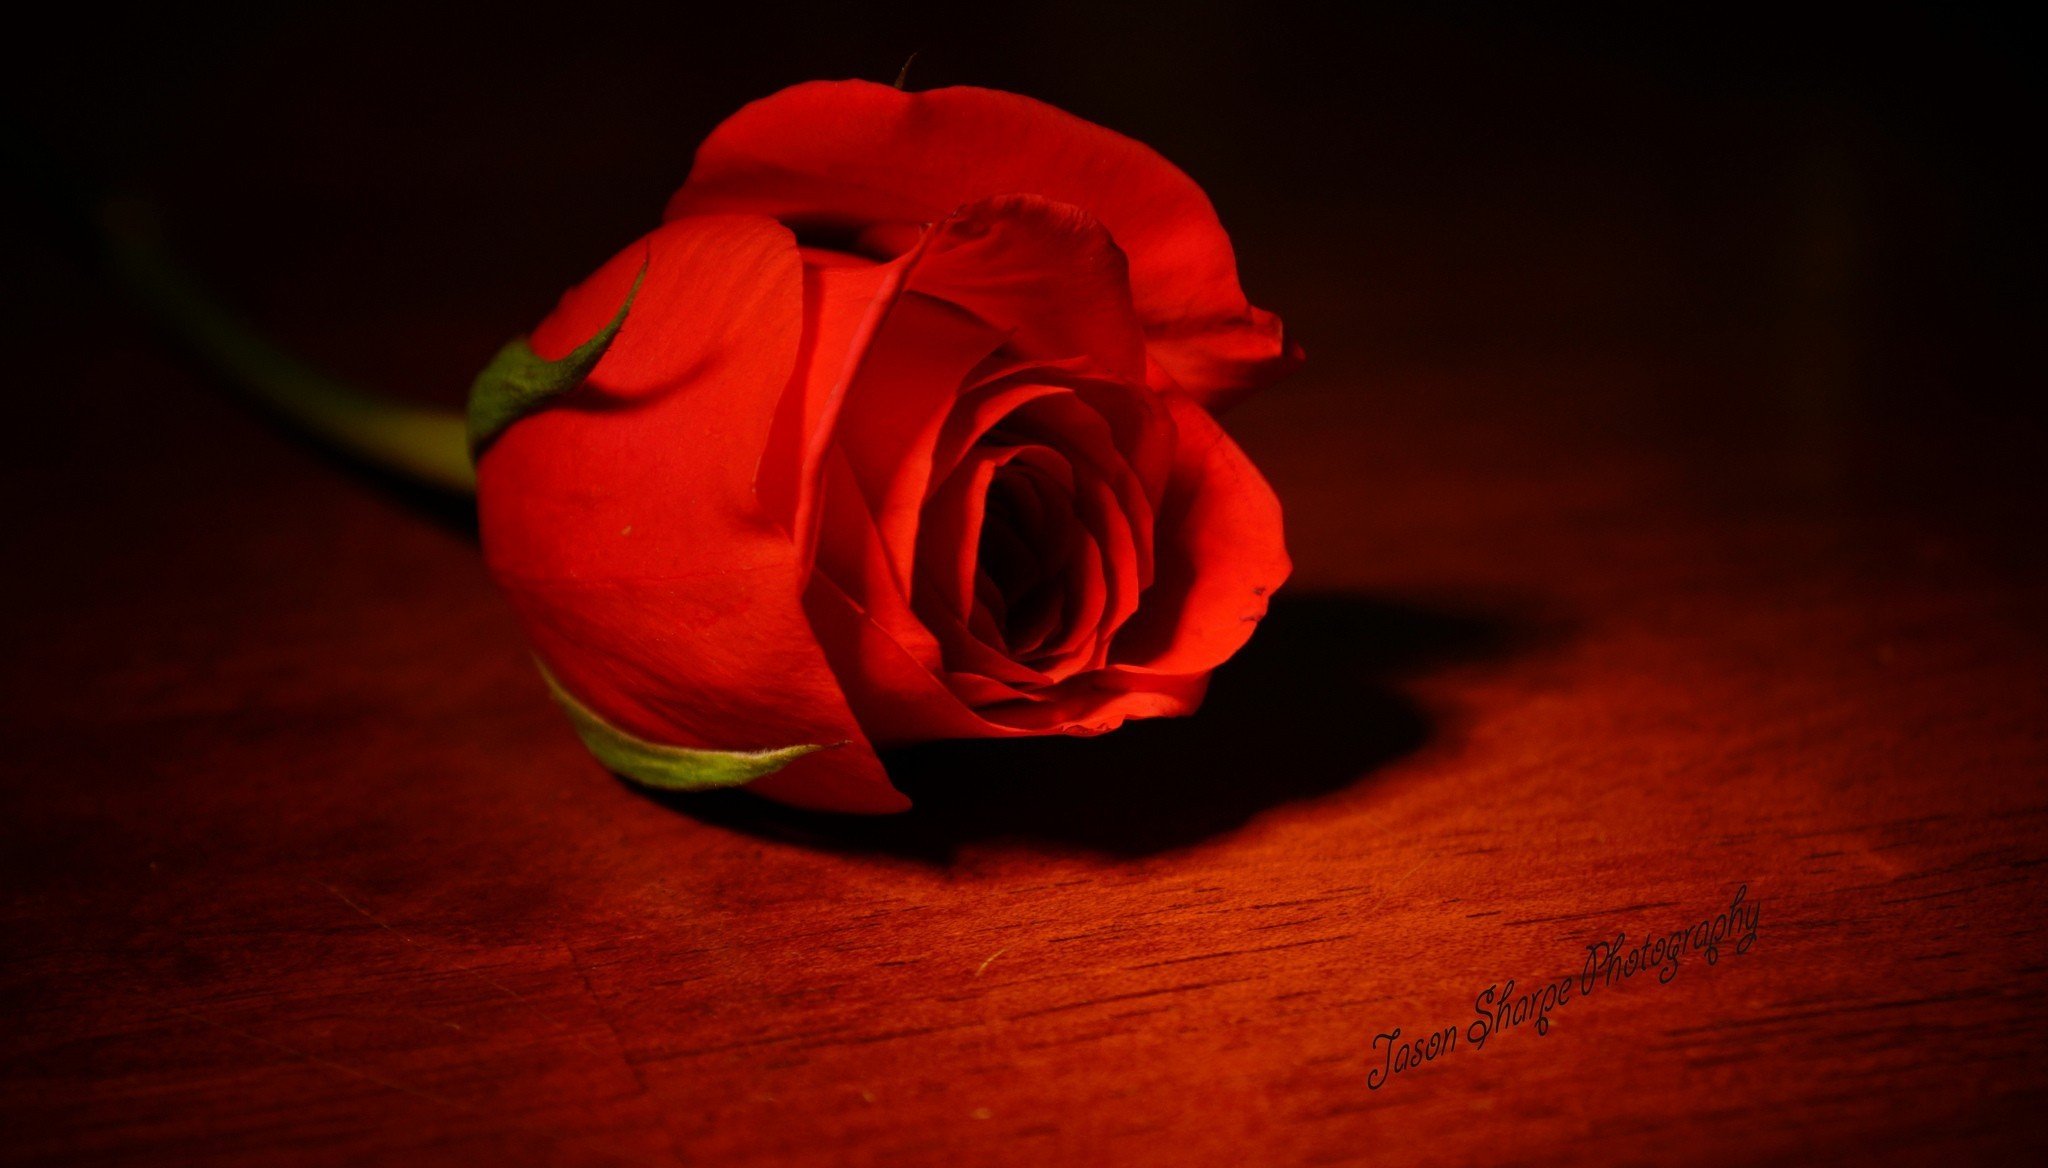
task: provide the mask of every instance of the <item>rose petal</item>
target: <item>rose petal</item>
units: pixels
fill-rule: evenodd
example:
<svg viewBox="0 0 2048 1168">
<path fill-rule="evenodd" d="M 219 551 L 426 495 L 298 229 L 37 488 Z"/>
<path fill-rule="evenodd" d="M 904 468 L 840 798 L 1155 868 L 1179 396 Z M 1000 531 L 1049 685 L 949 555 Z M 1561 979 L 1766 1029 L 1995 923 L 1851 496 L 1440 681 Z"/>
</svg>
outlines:
<svg viewBox="0 0 2048 1168">
<path fill-rule="evenodd" d="M 1078 512 L 1094 543 L 1103 566 L 1104 608 L 1090 633 L 1091 654 L 1083 664 L 1088 668 L 1099 668 L 1106 663 L 1111 638 L 1138 609 L 1144 584 L 1132 522 L 1125 508 L 1126 504 L 1108 484 L 1096 478 L 1085 478 L 1077 495 Z"/>
<path fill-rule="evenodd" d="M 644 262 L 648 270 L 634 310 L 586 384 L 504 431 L 479 466 L 479 520 L 487 561 L 512 601 L 533 646 L 563 686 L 609 723 L 650 741 L 716 749 L 748 750 L 814 743 L 835 744 L 751 785 L 764 794 L 806 806 L 873 813 L 906 807 L 876 761 L 804 616 L 802 596 L 806 573 L 787 534 L 766 514 L 754 492 L 754 467 L 797 362 L 803 311 L 800 262 L 791 234 L 770 220 L 717 216 L 670 223 L 616 257 L 570 293 L 534 333 L 533 347 L 545 357 L 566 352 L 609 319 Z"/>
<path fill-rule="evenodd" d="M 1163 394 L 1178 430 L 1174 474 L 1165 505 L 1158 519 L 1156 577 L 1137 616 L 1124 628 L 1112 650 L 1112 662 L 1147 672 L 1190 674 L 1215 668 L 1242 646 L 1266 611 L 1270 596 L 1287 578 L 1292 566 L 1284 546 L 1280 505 L 1268 484 L 1239 448 L 1200 405 L 1178 394 Z"/>
<path fill-rule="evenodd" d="M 1100 467 L 1119 460 L 1135 475 L 1144 499 L 1133 501 L 1133 512 L 1153 513 L 1163 498 L 1172 471 L 1174 427 L 1160 395 L 1091 377 L 1077 363 L 1006 363 L 983 368 L 971 388 L 964 394 L 942 433 L 932 461 L 942 472 L 999 423 L 1022 415 L 1033 400 L 1072 396 L 1088 406 L 1109 429 L 1109 445 L 1116 451 L 1115 460 L 1089 455 Z M 1089 451 L 1100 451 L 1091 426 L 1080 437 L 1089 443 Z"/>
<path fill-rule="evenodd" d="M 814 628 L 842 675 L 861 679 L 847 694 L 875 742 L 887 747 L 948 738 L 1025 736 L 1052 733 L 1091 735 L 1114 729 L 1130 717 L 1183 716 L 1198 708 L 1207 684 L 1207 675 L 1165 676 L 1113 667 L 1079 677 L 1034 699 L 996 700 L 999 694 L 971 692 L 959 674 L 944 682 L 921 665 L 828 579 L 815 577 L 805 602 Z"/>
<path fill-rule="evenodd" d="M 1053 361 L 1078 358 L 1114 378 L 1142 383 L 1146 370 L 1145 336 L 1135 308 L 1126 257 L 1102 223 L 1078 207 L 1035 195 L 999 195 L 963 204 L 933 230 L 909 283 L 913 288 L 961 307 L 1008 335 L 1007 353 L 1026 359 Z"/>
<path fill-rule="evenodd" d="M 854 603 L 880 623 L 924 665 L 937 669 L 942 655 L 937 641 L 912 612 L 909 604 L 910 578 L 898 579 L 872 515 L 843 450 L 834 448 L 828 455 L 821 502 L 822 516 L 815 572 L 832 580 Z"/>
<path fill-rule="evenodd" d="M 1163 675 L 1113 667 L 1079 676 L 1057 690 L 1038 695 L 1038 700 L 982 707 L 981 716 L 1011 730 L 1037 734 L 1050 733 L 1090 736 L 1116 729 L 1130 718 L 1185 716 L 1197 710 L 1207 689 L 1209 674 Z"/>
<path fill-rule="evenodd" d="M 811 623 L 840 675 L 848 679 L 847 697 L 873 742 L 886 748 L 946 738 L 1009 736 L 1018 732 L 988 721 L 969 706 L 1018 697 L 1014 690 L 991 681 L 954 690 L 961 683 L 942 680 L 826 575 L 814 575 L 804 601 Z"/>
<path fill-rule="evenodd" d="M 1145 487 L 1126 450 L 1135 445 L 1137 460 L 1143 461 L 1154 437 L 1171 467 L 1172 427 L 1164 407 L 1156 404 L 1157 395 L 1115 391 L 1117 387 L 1082 382 L 1068 393 L 1035 397 L 1004 421 L 1005 428 L 1049 442 L 1057 439 L 1065 451 L 1087 469 L 1086 480 L 1099 484 L 1115 495 L 1114 510 L 1141 587 L 1149 586 L 1152 576 L 1154 497 Z M 1140 398 L 1158 414 L 1149 418 L 1146 437 L 1122 440 L 1102 411 Z"/>
<path fill-rule="evenodd" d="M 909 262 L 903 293 L 876 331 L 855 386 L 845 394 L 834 443 L 846 452 L 900 579 L 909 579 L 920 512 L 936 481 L 948 471 L 958 454 L 934 465 L 935 445 L 972 373 L 1000 346 L 1021 346 L 1134 374 L 1142 365 L 1142 341 L 1130 308 L 1122 257 L 1098 225 L 1071 210 L 1036 199 L 998 199 L 975 204 L 935 228 Z"/>
<path fill-rule="evenodd" d="M 1001 632 L 974 601 L 974 571 L 990 485 L 998 473 L 1019 459 L 1060 460 L 1056 452 L 1034 447 L 984 448 L 972 451 L 935 494 L 927 509 L 918 549 L 918 572 L 911 599 L 912 608 L 943 647 L 943 669 L 979 674 L 1026 691 L 1049 683 L 1050 678 L 1010 655 Z M 1064 541 L 1064 529 L 1051 536 Z M 1056 554 L 1065 548 L 1056 546 L 1046 549 Z"/>
<path fill-rule="evenodd" d="M 821 461 L 848 387 L 860 369 L 886 315 L 899 294 L 908 261 L 880 264 L 853 256 L 804 247 L 804 325 L 797 367 L 782 396 L 755 477 L 755 489 L 766 511 L 794 535 L 799 547 L 807 551 L 815 545 L 817 530 L 816 501 Z"/>
<path fill-rule="evenodd" d="M 856 228 L 880 222 L 935 222 L 963 203 L 995 195 L 1032 194 L 1081 208 L 1103 223 L 1130 260 L 1131 284 L 1151 353 L 1165 374 L 1198 399 L 1214 406 L 1280 377 L 1300 359 L 1275 317 L 1249 306 L 1238 286 L 1234 254 L 1211 205 L 1196 183 L 1149 147 L 1032 99 L 985 89 L 951 88 L 912 94 L 864 81 L 806 83 L 748 105 L 718 127 L 700 147 L 689 179 L 669 204 L 669 216 L 736 211 L 772 215 L 785 221 Z"/>
<path fill-rule="evenodd" d="M 833 445 L 842 452 L 867 504 L 897 580 L 911 580 L 920 513 L 932 471 L 931 452 L 965 377 L 1002 342 L 1002 335 L 957 307 L 913 290 L 903 294 L 882 322 L 855 383 L 841 407 Z M 911 273 L 913 287 L 920 276 Z"/>
</svg>

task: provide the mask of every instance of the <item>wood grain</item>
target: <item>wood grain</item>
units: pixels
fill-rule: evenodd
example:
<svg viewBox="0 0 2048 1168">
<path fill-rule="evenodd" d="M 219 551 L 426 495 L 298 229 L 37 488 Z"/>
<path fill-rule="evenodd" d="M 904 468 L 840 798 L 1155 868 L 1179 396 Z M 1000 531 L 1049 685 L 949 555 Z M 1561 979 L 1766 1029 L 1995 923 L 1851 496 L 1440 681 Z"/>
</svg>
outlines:
<svg viewBox="0 0 2048 1168">
<path fill-rule="evenodd" d="M 1228 419 L 1284 498 L 1299 572 L 1198 718 L 1087 741 L 932 746 L 893 761 L 918 810 L 885 822 L 801 816 L 735 797 L 649 798 L 597 770 L 549 704 L 455 508 L 398 494 L 269 430 L 147 330 L 57 238 L 27 242 L 9 293 L 8 553 L 0 842 L 0 1158 L 23 1163 L 1253 1164 L 2019 1162 L 2045 1150 L 2042 986 L 2048 963 L 2048 637 L 2039 408 L 1998 391 L 2038 386 L 2003 171 L 1936 99 L 1756 57 L 1768 78 L 1534 27 L 1403 23 L 1354 70 L 1294 68 L 1295 38 L 1232 35 L 1202 18 L 1111 85 L 1112 29 L 1058 67 L 1032 63 L 1066 18 L 1020 15 L 1020 33 L 916 67 L 1029 88 L 1156 141 L 1211 186 L 1236 234 L 1255 298 L 1285 314 L 1312 353 L 1300 378 Z M 855 71 L 846 43 L 897 66 L 893 31 L 741 48 L 722 72 L 663 71 L 668 25 L 601 32 L 582 56 L 421 14 L 407 39 L 331 13 L 231 35 L 153 111 L 126 90 L 40 117 L 158 192 L 182 243 L 269 328 L 342 371 L 447 401 L 494 346 L 649 215 L 716 114 L 791 75 Z M 1513 978 L 1517 993 L 1582 972 L 1591 944 L 1680 931 L 1725 910 L 1739 888 L 1757 913 L 1754 945 L 1602 985 L 1475 1047 L 1475 997 Z M 1375 1087 L 1395 1027 L 1404 1041 L 1457 1026 L 1456 1047 Z M 1998 59 L 1936 47 L 1956 76 L 1999 85 Z M 1187 59 L 1225 80 L 1200 94 L 1158 90 Z M 514 93 L 489 86 L 506 53 L 537 82 Z"/>
</svg>

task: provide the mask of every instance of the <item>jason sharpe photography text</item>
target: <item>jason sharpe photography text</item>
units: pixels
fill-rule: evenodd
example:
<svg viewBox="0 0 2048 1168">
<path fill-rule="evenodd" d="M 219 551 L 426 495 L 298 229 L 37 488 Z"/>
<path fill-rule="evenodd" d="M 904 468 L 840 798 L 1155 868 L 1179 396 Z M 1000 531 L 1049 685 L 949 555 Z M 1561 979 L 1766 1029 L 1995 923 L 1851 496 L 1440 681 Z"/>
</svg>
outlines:
<svg viewBox="0 0 2048 1168">
<path fill-rule="evenodd" d="M 1373 1046 L 1378 1063 L 1367 1075 L 1367 1088 L 1377 1090 L 1402 1073 L 1456 1052 L 1462 1045 L 1478 1051 L 1499 1034 L 1530 1022 L 1539 1036 L 1548 1035 L 1551 1011 L 1604 986 L 1612 986 L 1654 969 L 1659 984 L 1668 984 L 1676 975 L 1683 957 L 1689 953 L 1703 954 L 1708 965 L 1717 964 L 1724 943 L 1737 955 L 1748 952 L 1757 937 L 1760 902 L 1748 899 L 1746 884 L 1739 886 L 1726 910 L 1673 931 L 1652 935 L 1631 946 L 1625 931 L 1588 945 L 1580 972 L 1518 992 L 1515 979 L 1488 986 L 1474 997 L 1474 1019 L 1462 1028 L 1453 1024 L 1405 1041 L 1401 1027 L 1375 1036 Z"/>
</svg>

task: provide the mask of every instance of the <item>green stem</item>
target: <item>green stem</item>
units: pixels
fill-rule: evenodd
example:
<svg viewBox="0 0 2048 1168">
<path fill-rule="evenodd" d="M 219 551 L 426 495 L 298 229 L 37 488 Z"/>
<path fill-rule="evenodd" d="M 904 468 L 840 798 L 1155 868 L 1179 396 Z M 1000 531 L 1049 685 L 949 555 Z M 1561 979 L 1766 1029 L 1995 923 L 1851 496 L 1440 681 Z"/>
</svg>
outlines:
<svg viewBox="0 0 2048 1168">
<path fill-rule="evenodd" d="M 274 345 L 206 293 L 168 258 L 139 205 L 108 201 L 99 207 L 98 226 L 112 272 L 149 310 L 250 395 L 303 430 L 343 452 L 428 485 L 461 493 L 474 493 L 476 480 L 462 414 L 409 404 L 358 389 L 311 368 Z"/>
</svg>

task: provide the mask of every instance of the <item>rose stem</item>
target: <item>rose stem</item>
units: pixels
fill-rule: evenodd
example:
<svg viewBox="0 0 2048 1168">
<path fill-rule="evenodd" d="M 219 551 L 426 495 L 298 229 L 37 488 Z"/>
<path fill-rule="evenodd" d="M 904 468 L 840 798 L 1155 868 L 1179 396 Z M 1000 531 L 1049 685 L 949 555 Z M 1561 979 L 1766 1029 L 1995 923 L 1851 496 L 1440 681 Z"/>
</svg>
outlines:
<svg viewBox="0 0 2048 1168">
<path fill-rule="evenodd" d="M 270 342 L 213 299 L 167 256 L 144 208 L 135 202 L 109 199 L 99 203 L 96 224 L 111 272 L 149 311 L 250 396 L 297 427 L 342 452 L 430 486 L 461 493 L 474 493 L 475 479 L 463 417 L 457 413 L 415 405 L 360 390 L 305 365 Z"/>
</svg>

